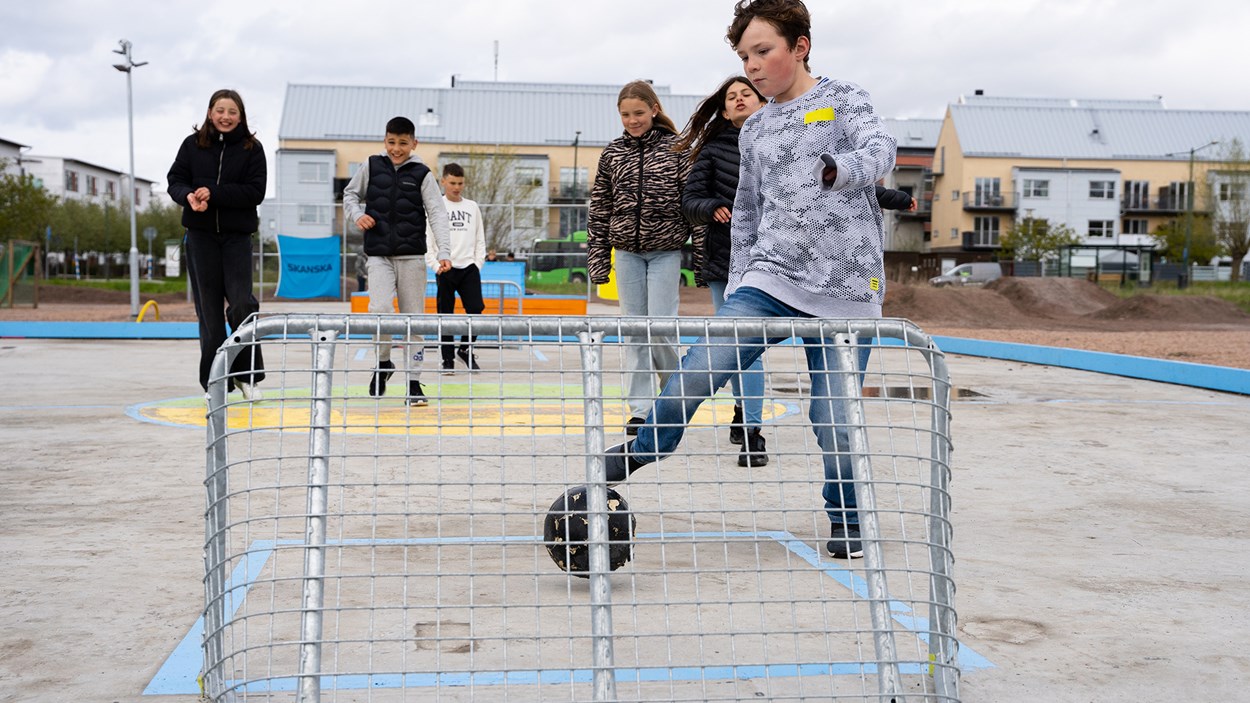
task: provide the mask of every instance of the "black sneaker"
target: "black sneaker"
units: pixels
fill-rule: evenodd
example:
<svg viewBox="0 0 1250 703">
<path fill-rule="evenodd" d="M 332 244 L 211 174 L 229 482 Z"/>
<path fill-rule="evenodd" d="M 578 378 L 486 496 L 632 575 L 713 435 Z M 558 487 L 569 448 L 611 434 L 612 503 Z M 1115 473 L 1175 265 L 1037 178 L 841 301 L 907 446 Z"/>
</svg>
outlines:
<svg viewBox="0 0 1250 703">
<path fill-rule="evenodd" d="M 423 407 L 428 405 L 428 400 L 419 381 L 409 381 L 408 394 L 408 404 L 413 407 Z"/>
<path fill-rule="evenodd" d="M 629 419 L 625 428 L 625 433 L 629 436 L 637 436 L 639 427 L 645 424 L 645 418 L 633 417 Z"/>
<path fill-rule="evenodd" d="M 466 349 L 461 349 L 456 352 L 456 356 L 472 371 L 478 371 L 480 368 L 473 355 Z"/>
<path fill-rule="evenodd" d="M 616 445 L 605 450 L 605 471 L 606 483 L 610 486 L 624 482 L 630 474 L 645 465 L 637 460 L 631 453 L 632 442 Z"/>
<path fill-rule="evenodd" d="M 838 523 L 831 523 L 831 538 L 826 545 L 826 550 L 829 556 L 840 559 L 846 559 L 863 558 L 862 544 L 860 540 L 859 525 L 845 525 Z"/>
<path fill-rule="evenodd" d="M 450 376 L 455 374 L 454 360 L 450 359 L 444 359 L 442 362 L 442 375 L 446 376 Z"/>
<path fill-rule="evenodd" d="M 374 397 L 381 397 L 385 395 L 387 383 L 394 372 L 394 364 L 390 361 L 383 361 L 378 363 L 378 370 L 374 372 L 369 388 L 370 395 Z"/>
<path fill-rule="evenodd" d="M 744 442 L 743 409 L 740 404 L 735 404 L 733 417 L 731 421 L 729 436 L 729 440 L 731 444 L 742 445 Z"/>
<path fill-rule="evenodd" d="M 766 443 L 759 427 L 752 427 L 747 430 L 738 461 L 738 465 L 744 467 L 752 467 L 765 466 L 770 462 L 766 452 Z"/>
</svg>

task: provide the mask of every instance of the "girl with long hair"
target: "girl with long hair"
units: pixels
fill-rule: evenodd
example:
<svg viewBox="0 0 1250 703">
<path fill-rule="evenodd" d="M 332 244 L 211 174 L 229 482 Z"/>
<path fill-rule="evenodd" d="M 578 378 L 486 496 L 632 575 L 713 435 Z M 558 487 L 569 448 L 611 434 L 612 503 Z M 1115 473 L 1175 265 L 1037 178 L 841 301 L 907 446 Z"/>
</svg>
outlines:
<svg viewBox="0 0 1250 703">
<path fill-rule="evenodd" d="M 617 110 L 625 132 L 603 150 L 592 189 L 588 223 L 588 275 L 592 283 L 606 284 L 613 267 L 612 252 L 614 248 L 616 279 L 622 315 L 644 317 L 677 317 L 682 248 L 693 232 L 681 213 L 681 195 L 691 166 L 686 154 L 674 151 L 678 131 L 649 83 L 636 80 L 624 86 L 618 95 Z M 676 338 L 651 335 L 627 340 L 627 399 L 629 416 L 625 432 L 633 435 L 650 410 L 656 394 L 678 365 Z"/>
</svg>

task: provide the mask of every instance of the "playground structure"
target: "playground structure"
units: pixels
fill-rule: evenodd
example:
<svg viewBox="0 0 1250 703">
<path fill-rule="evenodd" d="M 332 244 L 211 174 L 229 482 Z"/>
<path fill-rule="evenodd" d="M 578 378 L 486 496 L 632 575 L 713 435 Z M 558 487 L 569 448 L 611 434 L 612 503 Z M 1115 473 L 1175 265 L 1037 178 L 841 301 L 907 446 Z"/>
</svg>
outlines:
<svg viewBox="0 0 1250 703">
<path fill-rule="evenodd" d="M 0 307 L 10 308 L 27 305 L 37 308 L 39 300 L 41 247 L 37 242 L 9 239 L 6 244 L 0 247 Z"/>
</svg>

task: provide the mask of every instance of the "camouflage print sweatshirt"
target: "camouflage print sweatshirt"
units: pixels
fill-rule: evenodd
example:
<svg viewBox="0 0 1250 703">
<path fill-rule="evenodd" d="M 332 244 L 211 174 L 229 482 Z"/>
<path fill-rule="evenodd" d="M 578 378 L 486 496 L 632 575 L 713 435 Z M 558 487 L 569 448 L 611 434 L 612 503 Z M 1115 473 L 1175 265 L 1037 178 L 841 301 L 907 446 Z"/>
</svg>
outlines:
<svg viewBox="0 0 1250 703">
<path fill-rule="evenodd" d="M 822 78 L 804 95 L 783 103 L 769 102 L 746 121 L 740 133 L 741 172 L 731 222 L 732 249 L 727 294 L 741 286 L 754 287 L 811 316 L 838 318 L 880 318 L 885 289 L 883 257 L 884 237 L 882 217 L 873 184 L 894 168 L 896 140 L 884 129 L 871 104 L 868 93 L 855 84 Z M 837 177 L 830 185 L 822 182 L 822 169 L 836 162 Z"/>
<path fill-rule="evenodd" d="M 601 154 L 591 195 L 588 223 L 588 275 L 593 283 L 607 283 L 611 267 L 611 252 L 613 248 L 634 253 L 661 251 L 679 251 L 693 232 L 681 213 L 681 198 L 691 165 L 688 154 L 673 151 L 677 136 L 660 127 L 655 127 L 637 139 L 626 133 L 609 144 Z"/>
</svg>

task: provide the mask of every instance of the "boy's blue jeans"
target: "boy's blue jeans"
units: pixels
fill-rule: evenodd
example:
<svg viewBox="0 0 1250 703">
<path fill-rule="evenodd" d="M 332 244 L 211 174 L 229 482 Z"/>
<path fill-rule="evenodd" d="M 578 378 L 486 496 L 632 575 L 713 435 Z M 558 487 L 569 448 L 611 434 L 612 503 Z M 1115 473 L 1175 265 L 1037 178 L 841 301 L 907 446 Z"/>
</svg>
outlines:
<svg viewBox="0 0 1250 703">
<path fill-rule="evenodd" d="M 730 381 L 734 395 L 743 409 L 743 424 L 749 427 L 759 427 L 763 420 L 763 398 L 765 390 L 765 379 L 763 371 L 762 357 L 746 367 L 743 373 L 731 375 Z M 725 303 L 725 291 L 728 283 L 724 281 L 709 281 L 708 285 L 712 295 L 713 311 L 718 313 Z"/>
<path fill-rule="evenodd" d="M 744 338 L 736 340 L 703 340 L 690 347 L 678 370 L 669 380 L 628 452 L 637 464 L 649 463 L 673 452 L 680 443 L 688 423 L 702 403 L 722 387 L 730 377 L 753 364 L 770 345 L 782 342 L 783 338 Z M 871 351 L 868 346 L 858 347 L 857 369 L 841 369 L 832 340 L 804 338 L 804 347 L 811 380 L 809 418 L 823 455 L 825 483 L 822 493 L 829 518 L 834 523 L 858 524 L 847 423 L 850 411 L 849 399 L 839 398 L 836 389 L 843 373 L 855 373 L 860 384 Z M 779 317 L 812 318 L 755 288 L 740 287 L 728 297 L 716 317 L 764 318 Z"/>
</svg>

